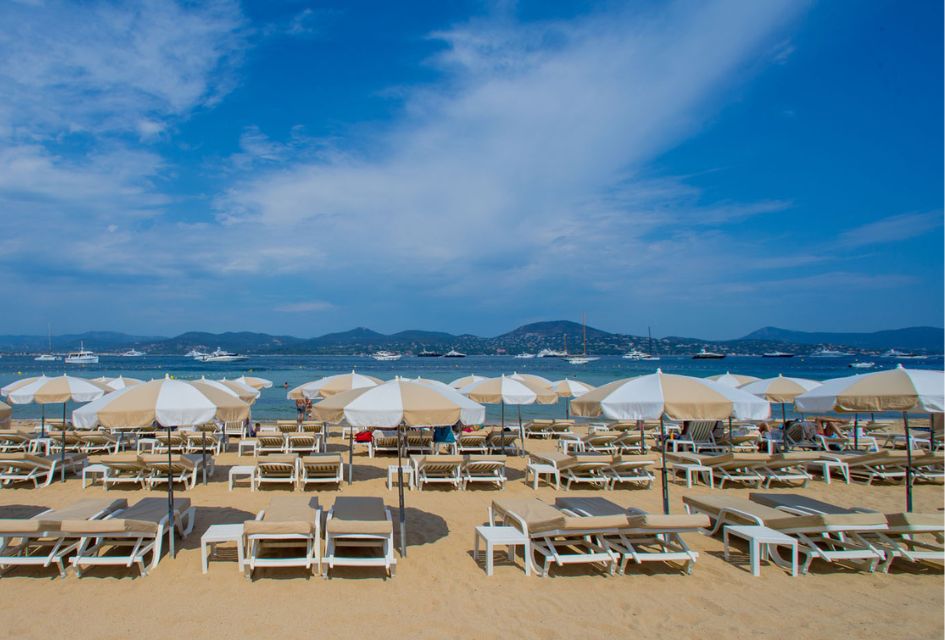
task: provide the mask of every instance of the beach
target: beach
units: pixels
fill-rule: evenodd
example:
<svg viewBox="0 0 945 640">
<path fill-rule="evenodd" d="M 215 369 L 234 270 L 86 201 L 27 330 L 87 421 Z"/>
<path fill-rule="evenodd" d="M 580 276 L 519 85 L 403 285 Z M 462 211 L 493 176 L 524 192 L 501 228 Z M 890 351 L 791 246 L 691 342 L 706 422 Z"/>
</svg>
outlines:
<svg viewBox="0 0 945 640">
<path fill-rule="evenodd" d="M 745 545 L 737 541 L 731 563 L 724 560 L 722 538 L 693 534 L 685 539 L 700 556 L 691 575 L 663 563 L 630 564 L 626 575 L 609 576 L 584 564 L 552 569 L 551 577 L 524 576 L 520 554 L 513 565 L 497 552 L 494 576 L 486 576 L 483 563 L 472 559 L 474 527 L 487 522 L 487 509 L 493 497 L 537 497 L 549 503 L 562 496 L 596 496 L 657 513 L 661 508 L 659 483 L 648 489 L 560 489 L 541 484 L 536 491 L 523 481 L 525 458 L 508 458 L 509 480 L 502 491 L 482 486 L 459 491 L 436 487 L 406 492 L 408 557 L 398 557 L 395 577 L 384 580 L 382 569 L 338 567 L 330 580 L 308 575 L 301 569 L 257 569 L 251 581 L 238 572 L 234 548 L 222 546 L 219 560 L 211 560 L 207 576 L 201 573 L 200 537 L 210 524 L 239 523 L 252 518 L 275 495 L 288 495 L 287 489 L 267 488 L 253 493 L 246 484 L 227 490 L 228 467 L 253 461 L 232 451 L 217 457 L 215 473 L 208 485 L 182 492 L 196 507 L 196 525 L 173 559 L 166 556 L 149 576 L 139 576 L 136 568 L 92 567 L 79 579 L 71 569 L 63 580 L 53 568 L 15 567 L 0 579 L 0 600 L 6 603 L 0 637 L 25 638 L 69 635 L 100 638 L 239 637 L 301 638 L 316 635 L 343 638 L 371 636 L 433 638 L 605 638 L 638 636 L 651 638 L 784 637 L 786 627 L 797 640 L 831 637 L 884 638 L 942 638 L 943 570 L 896 561 L 889 574 L 860 572 L 815 560 L 809 574 L 793 577 L 775 565 L 763 564 L 760 578 L 750 575 Z M 38 489 L 22 486 L 0 489 L 0 513 L 5 517 L 24 517 L 87 497 L 141 498 L 166 496 L 165 490 L 104 490 L 99 484 L 83 490 L 79 479 Z M 829 486 L 817 478 L 804 489 L 773 487 L 771 492 L 793 492 L 845 506 L 863 506 L 887 512 L 903 511 L 905 495 L 901 484 L 867 486 L 834 480 Z M 397 520 L 397 492 L 386 488 L 387 465 L 397 463 L 392 456 L 369 457 L 363 447 L 356 448 L 353 485 L 305 492 L 318 498 L 324 516 L 336 496 L 381 496 Z M 935 511 L 943 506 L 943 485 L 922 483 L 915 485 L 916 512 Z M 718 488 L 670 484 L 672 512 L 684 513 L 681 496 L 719 492 Z M 554 440 L 528 440 L 529 451 L 552 451 Z M 347 451 L 337 435 L 330 440 L 329 450 Z M 726 488 L 724 494 L 747 497 L 750 489 Z"/>
</svg>

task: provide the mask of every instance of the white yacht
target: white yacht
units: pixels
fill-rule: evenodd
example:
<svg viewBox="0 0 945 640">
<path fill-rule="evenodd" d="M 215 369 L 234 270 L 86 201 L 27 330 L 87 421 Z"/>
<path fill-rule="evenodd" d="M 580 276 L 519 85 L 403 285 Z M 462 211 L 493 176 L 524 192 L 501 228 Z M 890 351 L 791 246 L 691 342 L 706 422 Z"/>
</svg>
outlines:
<svg viewBox="0 0 945 640">
<path fill-rule="evenodd" d="M 575 365 L 583 365 L 595 361 L 599 359 L 598 357 L 590 356 L 573 356 L 568 358 L 567 360 L 570 364 Z"/>
<path fill-rule="evenodd" d="M 64 360 L 64 363 L 69 364 L 97 364 L 100 358 L 91 351 L 84 349 L 84 343 L 80 341 L 80 350 L 76 352 L 72 352 L 67 355 Z"/>
<path fill-rule="evenodd" d="M 202 362 L 234 362 L 247 360 L 249 356 L 228 352 L 219 348 L 209 354 L 207 354 L 197 357 L 196 359 Z"/>
<path fill-rule="evenodd" d="M 537 353 L 537 358 L 556 357 L 565 357 L 568 355 L 566 351 L 560 351 L 549 349 L 543 349 Z"/>
<path fill-rule="evenodd" d="M 444 354 L 443 358 L 462 358 L 466 357 L 466 354 L 458 351 L 454 349 L 452 349 L 445 354 Z"/>
<path fill-rule="evenodd" d="M 848 365 L 849 368 L 860 369 L 871 369 L 875 367 L 875 362 L 853 362 Z"/>
<path fill-rule="evenodd" d="M 524 352 L 522 353 L 516 354 L 514 357 L 518 359 L 531 359 L 536 357 L 535 354 L 531 353 Z"/>
<path fill-rule="evenodd" d="M 780 351 L 774 351 L 772 352 L 766 352 L 762 354 L 762 358 L 790 358 L 795 357 L 793 353 L 784 352 Z"/>
<path fill-rule="evenodd" d="M 885 358 L 910 359 L 924 359 L 926 356 L 911 352 L 903 352 L 896 349 L 891 349 L 883 353 L 879 356 Z"/>
<path fill-rule="evenodd" d="M 826 348 L 821 348 L 811 354 L 811 357 L 841 357 L 850 355 L 850 354 L 838 350 L 834 350 Z"/>
<path fill-rule="evenodd" d="M 184 353 L 185 357 L 189 357 L 197 359 L 201 357 L 207 356 L 208 354 L 197 349 L 192 349 L 185 354 Z"/>
<path fill-rule="evenodd" d="M 703 347 L 699 353 L 693 355 L 691 359 L 722 359 L 726 357 L 726 355 L 721 353 L 713 352 L 709 351 Z"/>
<path fill-rule="evenodd" d="M 644 352 L 640 351 L 636 349 L 630 349 L 632 350 L 624 354 L 623 354 L 622 358 L 630 360 L 644 360 L 652 356 Z"/>
<path fill-rule="evenodd" d="M 393 352 L 381 350 L 376 352 L 371 356 L 374 360 L 379 361 L 394 361 L 398 360 L 402 357 L 400 353 Z"/>
<path fill-rule="evenodd" d="M 146 354 L 137 350 L 133 348 L 129 350 L 120 354 L 121 357 L 140 357 Z"/>
<path fill-rule="evenodd" d="M 60 357 L 52 354 L 46 353 L 48 354 L 41 354 L 34 358 L 34 361 L 43 362 L 52 362 L 60 360 Z"/>
</svg>

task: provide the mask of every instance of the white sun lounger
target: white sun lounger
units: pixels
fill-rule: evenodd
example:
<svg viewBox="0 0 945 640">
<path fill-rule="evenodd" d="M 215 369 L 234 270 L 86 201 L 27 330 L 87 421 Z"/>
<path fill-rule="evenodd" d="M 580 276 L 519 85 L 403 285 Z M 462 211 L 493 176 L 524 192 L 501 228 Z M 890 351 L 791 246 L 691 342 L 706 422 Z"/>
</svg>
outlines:
<svg viewBox="0 0 945 640">
<path fill-rule="evenodd" d="M 494 483 L 500 490 L 506 482 L 506 456 L 500 455 L 466 455 L 461 466 L 461 473 L 462 489 L 466 489 L 469 483 Z"/>
<path fill-rule="evenodd" d="M 299 475 L 299 460 L 296 454 L 290 455 L 270 455 L 257 458 L 252 481 L 252 490 L 258 490 L 264 484 L 288 484 L 294 489 L 298 481 Z"/>
<path fill-rule="evenodd" d="M 259 511 L 255 519 L 244 522 L 244 535 L 246 546 L 244 573 L 250 579 L 254 570 L 259 567 L 302 567 L 310 571 L 314 568 L 321 573 L 320 538 L 321 511 L 317 498 L 308 496 L 273 496 L 267 509 Z M 272 548 L 280 550 L 279 555 L 269 556 L 265 553 Z M 285 549 L 296 549 L 296 554 L 285 556 Z"/>
<path fill-rule="evenodd" d="M 330 577 L 332 569 L 338 566 L 371 566 L 384 567 L 386 574 L 393 578 L 396 566 L 392 520 L 390 512 L 381 498 L 369 497 L 338 497 L 328 514 L 326 524 L 325 576 Z M 362 554 L 352 555 L 343 555 L 340 550 L 347 548 L 373 548 L 379 550 L 379 555 L 367 556 Z"/>
<path fill-rule="evenodd" d="M 343 475 L 344 463 L 340 453 L 326 453 L 303 456 L 299 460 L 299 484 L 302 490 L 310 483 L 320 483 L 337 484 L 340 491 L 343 486 Z"/>
<path fill-rule="evenodd" d="M 427 455 L 425 456 L 411 456 L 410 462 L 414 470 L 414 480 L 417 487 L 421 492 L 424 485 L 430 483 L 448 484 L 458 489 L 462 489 L 462 469 L 465 457 L 456 455 Z"/>
<path fill-rule="evenodd" d="M 34 487 L 48 486 L 60 475 L 60 471 L 64 467 L 67 473 L 80 471 L 87 461 L 87 455 L 83 453 L 65 453 L 65 464 L 61 466 L 62 462 L 61 454 L 46 456 L 35 455 L 30 453 L 15 452 L 0 455 L 0 483 L 7 485 L 17 482 L 33 482 Z"/>
</svg>

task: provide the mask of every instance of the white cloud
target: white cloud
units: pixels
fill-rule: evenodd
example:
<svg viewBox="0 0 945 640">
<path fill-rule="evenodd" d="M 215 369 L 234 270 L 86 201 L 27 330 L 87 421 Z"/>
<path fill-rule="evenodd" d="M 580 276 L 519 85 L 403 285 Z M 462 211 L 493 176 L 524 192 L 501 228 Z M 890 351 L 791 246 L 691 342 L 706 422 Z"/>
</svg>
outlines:
<svg viewBox="0 0 945 640">
<path fill-rule="evenodd" d="M 931 211 L 929 212 L 904 214 L 889 216 L 848 230 L 840 234 L 838 241 L 841 246 L 852 248 L 902 241 L 919 236 L 941 227 L 943 223 L 943 211 Z"/>
</svg>

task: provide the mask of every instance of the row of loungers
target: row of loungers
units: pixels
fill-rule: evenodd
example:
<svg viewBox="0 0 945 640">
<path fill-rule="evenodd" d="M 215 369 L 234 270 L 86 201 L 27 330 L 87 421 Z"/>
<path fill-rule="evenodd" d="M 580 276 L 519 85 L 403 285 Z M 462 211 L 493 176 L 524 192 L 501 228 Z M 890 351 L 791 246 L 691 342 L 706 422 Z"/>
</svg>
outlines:
<svg viewBox="0 0 945 640">
<path fill-rule="evenodd" d="M 800 572 L 807 573 L 813 560 L 820 559 L 830 563 L 839 562 L 851 563 L 872 572 L 879 566 L 885 572 L 897 557 L 911 562 L 934 561 L 945 562 L 945 522 L 941 513 L 902 513 L 886 514 L 861 508 L 844 508 L 795 494 L 752 494 L 748 499 L 722 495 L 687 495 L 682 498 L 688 513 L 706 515 L 712 523 L 706 532 L 710 535 L 720 532 L 726 525 L 747 525 L 764 526 L 795 538 L 800 552 L 804 557 Z M 780 565 L 786 562 L 775 555 L 774 560 Z"/>
<path fill-rule="evenodd" d="M 867 454 L 830 454 L 811 452 L 793 452 L 777 454 L 743 453 L 729 453 L 718 455 L 709 455 L 684 452 L 666 452 L 667 463 L 684 465 L 697 465 L 711 469 L 719 488 L 724 488 L 726 483 L 736 483 L 751 486 L 770 486 L 772 482 L 789 483 L 799 481 L 803 487 L 814 477 L 810 473 L 815 470 L 827 474 L 834 468 L 841 469 L 845 477 L 862 480 L 869 484 L 877 480 L 896 481 L 905 479 L 907 460 L 905 452 L 881 451 Z M 912 469 L 914 479 L 933 480 L 945 478 L 945 459 L 939 454 L 915 450 L 913 454 Z"/>
<path fill-rule="evenodd" d="M 476 431 L 457 434 L 455 443 L 434 443 L 432 434 L 424 432 L 406 434 L 403 438 L 403 454 L 434 455 L 437 445 L 448 445 L 455 454 L 518 454 L 520 442 L 517 432 L 505 431 Z M 368 445 L 368 455 L 372 458 L 381 453 L 397 454 L 402 440 L 396 435 L 381 435 L 375 431 Z"/>
<path fill-rule="evenodd" d="M 191 489 L 195 487 L 199 478 L 204 474 L 212 474 L 214 467 L 214 459 L 211 455 L 191 454 L 137 454 L 133 452 L 125 452 L 111 456 L 104 456 L 96 463 L 102 470 L 102 484 L 107 491 L 112 485 L 136 484 L 143 488 L 150 488 L 168 481 L 169 474 L 172 483 L 180 483 Z"/>
<path fill-rule="evenodd" d="M 572 455 L 554 452 L 544 454 L 531 453 L 532 467 L 533 472 L 541 468 L 535 464 L 547 467 L 555 479 L 555 487 L 559 489 L 562 482 L 569 491 L 573 483 L 589 484 L 606 489 L 613 489 L 619 484 L 629 483 L 643 485 L 648 489 L 655 479 L 651 469 L 658 460 L 653 457 L 639 456 L 627 457 L 597 454 L 580 454 Z"/>
<path fill-rule="evenodd" d="M 137 566 L 143 576 L 155 568 L 161 558 L 164 538 L 168 533 L 168 501 L 163 498 L 145 498 L 129 507 L 125 499 L 86 499 L 63 509 L 47 510 L 31 518 L 19 519 L 0 519 L 0 573 L 17 566 L 56 566 L 64 578 L 67 563 L 74 567 L 78 575 L 91 566 Z M 289 496 L 273 497 L 268 507 L 243 524 L 243 538 L 240 542 L 246 549 L 243 570 L 249 578 L 257 567 L 301 567 L 322 573 L 321 534 L 321 511 L 316 498 Z M 327 516 L 325 534 L 325 575 L 336 566 L 383 566 L 386 575 L 393 575 L 395 566 L 392 518 L 381 498 L 365 497 L 338 497 Z M 187 498 L 177 498 L 173 504 L 174 529 L 183 539 L 193 531 L 196 511 Z M 346 551 L 352 548 L 375 548 L 378 552 L 374 556 Z"/>
<path fill-rule="evenodd" d="M 21 452 L 0 454 L 0 485 L 9 486 L 16 482 L 32 482 L 36 487 L 49 485 L 58 477 L 63 469 L 68 473 L 74 473 L 80 471 L 85 465 L 87 461 L 87 455 L 83 453 L 71 453 L 47 456 Z"/>
<path fill-rule="evenodd" d="M 410 463 L 413 469 L 414 479 L 418 489 L 422 490 L 425 484 L 445 484 L 464 491 L 470 483 L 491 483 L 501 489 L 507 480 L 506 471 L 506 455 L 428 455 L 426 456 L 411 456 Z"/>
<path fill-rule="evenodd" d="M 251 480 L 252 490 L 258 490 L 265 484 L 287 484 L 294 488 L 304 489 L 310 484 L 324 483 L 337 485 L 339 490 L 343 487 L 344 462 L 340 453 L 325 453 L 299 456 L 295 454 L 285 455 L 270 455 L 257 458 Z"/>
</svg>

